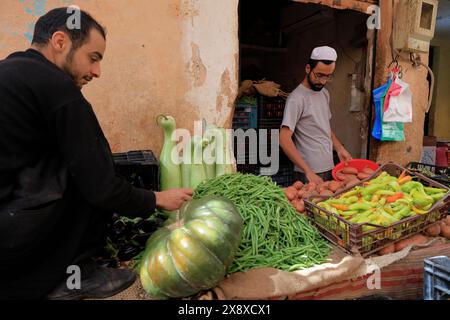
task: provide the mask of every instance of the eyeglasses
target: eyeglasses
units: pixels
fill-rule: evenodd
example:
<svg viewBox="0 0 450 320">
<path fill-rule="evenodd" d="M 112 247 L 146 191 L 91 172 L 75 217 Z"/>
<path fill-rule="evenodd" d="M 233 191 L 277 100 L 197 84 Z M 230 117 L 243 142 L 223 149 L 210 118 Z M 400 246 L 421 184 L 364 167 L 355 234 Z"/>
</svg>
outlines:
<svg viewBox="0 0 450 320">
<path fill-rule="evenodd" d="M 312 72 L 316 78 L 320 80 L 324 80 L 330 82 L 332 82 L 334 78 L 334 74 L 327 75 L 319 73 L 317 75 L 313 70 Z"/>
</svg>

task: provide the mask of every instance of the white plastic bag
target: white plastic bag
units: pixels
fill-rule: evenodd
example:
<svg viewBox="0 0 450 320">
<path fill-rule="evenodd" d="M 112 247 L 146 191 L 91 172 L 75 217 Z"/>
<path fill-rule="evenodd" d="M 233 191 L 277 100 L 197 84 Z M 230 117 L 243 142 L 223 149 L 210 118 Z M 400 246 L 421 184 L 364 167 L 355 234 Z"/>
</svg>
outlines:
<svg viewBox="0 0 450 320">
<path fill-rule="evenodd" d="M 397 122 L 408 123 L 412 122 L 412 93 L 410 89 L 409 84 L 403 81 L 397 76 L 389 89 L 387 94 L 389 97 L 387 103 L 387 108 L 383 114 L 383 122 Z"/>
</svg>

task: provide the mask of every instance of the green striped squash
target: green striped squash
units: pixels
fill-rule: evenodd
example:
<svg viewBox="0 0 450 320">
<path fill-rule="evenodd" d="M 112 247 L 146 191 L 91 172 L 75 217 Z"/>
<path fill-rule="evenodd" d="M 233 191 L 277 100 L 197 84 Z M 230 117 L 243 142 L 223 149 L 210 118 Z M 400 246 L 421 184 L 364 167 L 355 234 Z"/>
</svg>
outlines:
<svg viewBox="0 0 450 320">
<path fill-rule="evenodd" d="M 166 225 L 155 232 L 146 243 L 146 249 L 141 262 L 140 273 L 141 282 L 147 293 L 156 298 L 176 298 L 189 296 L 211 288 L 218 284 L 224 277 L 228 268 L 233 261 L 235 253 L 240 243 L 243 221 L 235 205 L 228 199 L 218 196 L 206 196 L 206 197 L 188 202 L 170 219 Z"/>
</svg>

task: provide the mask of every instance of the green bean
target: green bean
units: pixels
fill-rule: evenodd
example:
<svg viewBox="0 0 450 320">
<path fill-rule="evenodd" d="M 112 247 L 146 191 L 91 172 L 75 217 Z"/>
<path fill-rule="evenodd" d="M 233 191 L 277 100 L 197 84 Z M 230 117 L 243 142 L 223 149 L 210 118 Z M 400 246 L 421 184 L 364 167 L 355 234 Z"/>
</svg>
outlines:
<svg viewBox="0 0 450 320">
<path fill-rule="evenodd" d="M 283 192 L 270 178 L 238 173 L 225 175 L 206 181 L 199 185 L 194 194 L 194 198 L 198 198 L 212 194 L 224 196 L 234 202 L 244 221 L 244 228 L 240 245 L 235 255 L 234 261 L 228 272 L 246 271 L 258 267 L 272 267 L 288 271 L 311 267 L 324 262 L 330 251 L 330 247 L 310 222 L 303 216 L 299 216 L 286 198 Z"/>
</svg>

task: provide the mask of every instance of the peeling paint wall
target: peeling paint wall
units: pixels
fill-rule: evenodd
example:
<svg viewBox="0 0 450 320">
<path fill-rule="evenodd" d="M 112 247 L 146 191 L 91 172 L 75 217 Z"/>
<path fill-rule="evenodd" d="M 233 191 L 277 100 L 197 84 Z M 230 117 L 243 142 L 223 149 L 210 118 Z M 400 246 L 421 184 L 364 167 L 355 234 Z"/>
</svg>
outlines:
<svg viewBox="0 0 450 320">
<path fill-rule="evenodd" d="M 53 8 L 74 4 L 89 12 L 107 28 L 107 49 L 102 65 L 102 77 L 94 81 L 82 91 L 91 103 L 114 152 L 141 149 L 152 149 L 158 154 L 162 144 L 162 130 L 155 125 L 155 115 L 162 113 L 173 115 L 177 120 L 178 127 L 193 129 L 193 121 L 204 118 L 210 123 L 222 126 L 230 124 L 237 87 L 238 24 L 237 11 L 238 0 L 224 1 L 194 0 L 77 0 L 2 0 L 0 4 L 0 60 L 15 51 L 28 49 L 35 23 L 39 16 Z"/>
</svg>

